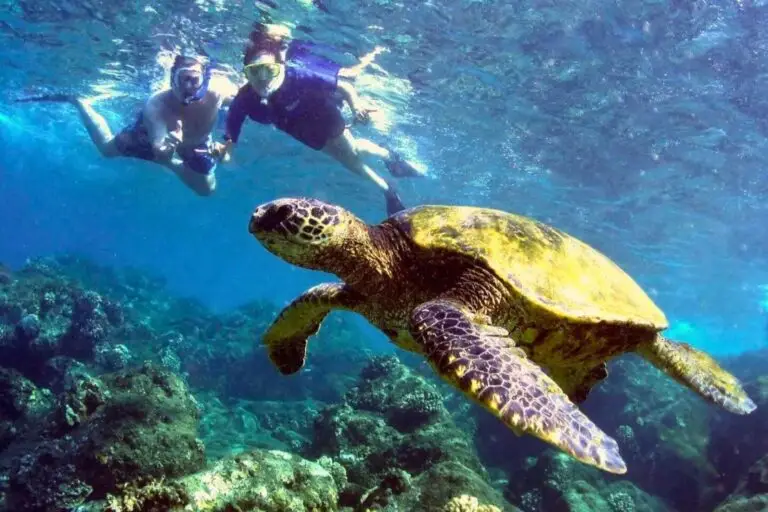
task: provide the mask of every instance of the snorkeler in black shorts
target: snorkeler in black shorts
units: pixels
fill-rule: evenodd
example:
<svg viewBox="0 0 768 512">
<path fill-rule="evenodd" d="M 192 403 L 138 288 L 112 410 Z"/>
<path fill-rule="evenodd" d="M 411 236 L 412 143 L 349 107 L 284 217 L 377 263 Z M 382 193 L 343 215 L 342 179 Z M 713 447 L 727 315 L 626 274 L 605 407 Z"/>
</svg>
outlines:
<svg viewBox="0 0 768 512">
<path fill-rule="evenodd" d="M 141 159 L 158 163 L 174 172 L 191 189 L 200 195 L 209 195 L 215 190 L 216 182 L 214 171 L 219 160 L 224 154 L 224 144 L 213 142 L 211 134 L 217 123 L 219 110 L 232 100 L 234 85 L 211 81 L 211 67 L 198 58 L 179 55 L 175 59 L 171 72 L 170 88 L 154 93 L 146 102 L 134 122 L 114 136 L 106 120 L 85 100 L 67 95 L 49 95 L 17 100 L 22 102 L 41 101 L 58 101 L 71 103 L 78 109 L 82 120 L 92 140 L 102 155 L 108 158 L 121 156 Z"/>
</svg>

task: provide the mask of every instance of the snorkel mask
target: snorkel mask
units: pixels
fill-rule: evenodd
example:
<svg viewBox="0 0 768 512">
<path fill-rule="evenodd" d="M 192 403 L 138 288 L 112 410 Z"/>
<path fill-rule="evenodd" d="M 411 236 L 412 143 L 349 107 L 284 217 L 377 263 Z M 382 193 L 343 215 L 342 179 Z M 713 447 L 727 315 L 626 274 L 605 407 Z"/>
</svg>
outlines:
<svg viewBox="0 0 768 512">
<path fill-rule="evenodd" d="M 267 97 L 274 93 L 281 85 L 284 77 L 283 64 L 275 60 L 273 56 L 269 55 L 261 55 L 252 62 L 246 65 L 243 70 L 246 77 L 249 83 L 260 96 Z"/>
<path fill-rule="evenodd" d="M 180 55 L 177 56 L 171 69 L 171 88 L 178 99 L 185 105 L 199 101 L 204 97 L 207 92 L 211 76 L 211 65 L 206 65 L 194 57 Z M 202 68 L 202 78 L 200 84 L 196 87 L 190 84 L 191 76 L 187 77 L 182 77 L 182 71 L 194 69 L 196 72 L 198 68 Z"/>
</svg>

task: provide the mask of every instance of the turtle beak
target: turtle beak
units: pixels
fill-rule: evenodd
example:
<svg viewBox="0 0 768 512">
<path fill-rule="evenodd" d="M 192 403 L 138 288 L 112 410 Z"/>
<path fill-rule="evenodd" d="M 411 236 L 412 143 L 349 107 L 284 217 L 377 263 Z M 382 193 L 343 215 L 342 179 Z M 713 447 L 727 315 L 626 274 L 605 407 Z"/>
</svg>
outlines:
<svg viewBox="0 0 768 512">
<path fill-rule="evenodd" d="M 292 214 L 292 209 L 289 205 L 285 204 L 279 206 L 274 203 L 267 203 L 256 208 L 251 217 L 249 224 L 249 232 L 258 238 L 261 235 L 272 233 L 285 231 L 285 222 Z"/>
</svg>

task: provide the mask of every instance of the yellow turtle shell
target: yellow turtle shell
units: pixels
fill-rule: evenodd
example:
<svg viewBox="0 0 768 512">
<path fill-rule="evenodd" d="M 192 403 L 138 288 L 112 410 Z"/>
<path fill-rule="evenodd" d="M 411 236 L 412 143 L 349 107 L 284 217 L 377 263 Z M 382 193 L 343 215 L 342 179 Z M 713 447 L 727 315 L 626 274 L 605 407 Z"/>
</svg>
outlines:
<svg viewBox="0 0 768 512">
<path fill-rule="evenodd" d="M 531 301 L 557 316 L 574 322 L 585 323 L 606 322 L 627 323 L 659 330 L 665 329 L 668 325 L 665 315 L 635 281 L 610 259 L 595 249 L 568 234 L 533 219 L 499 210 L 475 207 L 426 205 L 405 210 L 391 217 L 389 221 L 399 227 L 416 245 L 429 251 L 438 249 L 454 251 L 482 262 L 515 290 Z"/>
</svg>

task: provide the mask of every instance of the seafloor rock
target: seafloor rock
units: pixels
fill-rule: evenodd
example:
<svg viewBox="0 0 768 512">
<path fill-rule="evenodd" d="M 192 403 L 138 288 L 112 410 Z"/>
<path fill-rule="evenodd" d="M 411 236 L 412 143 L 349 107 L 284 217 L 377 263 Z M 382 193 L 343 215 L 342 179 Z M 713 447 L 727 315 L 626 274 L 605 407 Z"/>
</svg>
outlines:
<svg viewBox="0 0 768 512">
<path fill-rule="evenodd" d="M 36 417 L 48 411 L 53 404 L 53 395 L 47 390 L 39 388 L 15 370 L 0 367 L 0 421 L 14 421 L 28 417 Z"/>
<path fill-rule="evenodd" d="M 71 387 L 72 383 L 81 378 L 90 374 L 88 367 L 82 363 L 73 358 L 65 356 L 56 356 L 46 361 L 37 372 L 37 383 L 42 387 L 48 388 L 54 393 L 60 393 Z"/>
<path fill-rule="evenodd" d="M 638 511 L 649 512 L 664 512 L 669 510 L 662 502 L 639 489 L 630 482 L 617 482 L 597 488 L 584 481 L 577 481 L 570 484 L 559 498 L 550 505 L 543 506 L 540 510 L 555 512 L 634 512 Z"/>
<path fill-rule="evenodd" d="M 738 497 L 728 500 L 716 508 L 713 512 L 765 512 L 768 508 L 768 494 L 763 494 L 761 495 L 746 497 Z"/>
<path fill-rule="evenodd" d="M 383 415 L 389 425 L 404 433 L 412 432 L 423 426 L 446 419 L 447 415 L 442 396 L 435 387 L 414 374 L 394 357 L 376 357 L 361 371 L 358 383 L 345 394 L 346 403 L 356 410 L 375 412 Z"/>
<path fill-rule="evenodd" d="M 55 270 L 40 264 L 31 264 L 20 271 L 17 279 L 0 287 L 0 365 L 16 368 L 29 378 L 38 383 L 38 373 L 45 361 L 56 356 L 68 356 L 90 362 L 98 354 L 112 368 L 127 356 L 125 348 L 113 348 L 111 341 L 117 330 L 122 327 L 124 319 L 121 306 L 117 303 L 92 290 L 86 289 L 71 280 L 57 274 Z M 123 352 L 121 357 L 115 357 L 114 351 Z"/>
<path fill-rule="evenodd" d="M 286 380 L 273 366 L 263 349 L 254 346 L 255 333 L 263 333 L 277 313 L 276 305 L 266 301 L 253 301 L 225 314 L 215 314 L 197 300 L 174 297 L 166 291 L 164 281 L 131 269 L 116 269 L 73 256 L 32 259 L 10 279 L 0 282 L 0 366 L 15 368 L 39 386 L 60 385 L 64 375 L 56 375 L 56 368 L 65 373 L 71 365 L 49 364 L 52 359 L 78 361 L 98 372 L 118 370 L 146 360 L 154 361 L 183 376 L 192 388 L 218 391 L 223 396 L 250 399 L 285 400 L 312 399 L 326 401 L 338 400 L 351 383 L 349 372 L 359 371 L 366 356 L 364 351 L 347 349 L 361 338 L 360 330 L 341 313 L 329 316 L 310 347 L 310 358 L 303 372 Z"/>
<path fill-rule="evenodd" d="M 317 415 L 316 404 L 312 401 L 262 401 L 234 400 L 223 403 L 214 392 L 196 393 L 202 412 L 200 425 L 200 436 L 205 443 L 208 460 L 225 457 L 255 448 L 268 449 L 275 449 L 292 453 L 301 453 L 310 445 L 314 420 Z"/>
<path fill-rule="evenodd" d="M 511 481 L 509 491 L 521 508 L 527 512 L 545 511 L 550 512 L 622 512 L 626 511 L 665 512 L 669 509 L 664 503 L 646 493 L 628 481 L 612 477 L 610 482 L 599 470 L 586 465 L 559 451 L 548 450 L 537 458 L 531 458 L 531 466 L 521 479 Z"/>
<path fill-rule="evenodd" d="M 490 486 L 486 480 L 473 471 L 454 461 L 437 464 L 431 467 L 414 479 L 409 489 L 404 493 L 394 496 L 390 507 L 382 510 L 418 512 L 423 511 L 437 510 L 464 512 L 489 512 L 493 511 L 502 512 L 514 512 L 519 510 L 506 502 L 501 493 Z M 475 499 L 451 500 L 446 498 L 455 497 L 465 495 Z"/>
<path fill-rule="evenodd" d="M 28 424 L 37 422 L 52 410 L 54 404 L 54 395 L 46 389 L 40 389 L 14 369 L 0 368 L 0 452 L 4 449 L 27 429 Z"/>
<path fill-rule="evenodd" d="M 168 480 L 159 479 L 125 485 L 104 501 L 80 507 L 78 512 L 232 512 L 236 511 L 281 512 L 332 512 L 337 510 L 338 495 L 336 478 L 340 478 L 321 465 L 284 452 L 272 450 L 256 450 L 218 461 L 206 470 L 180 478 Z"/>
<path fill-rule="evenodd" d="M 718 506 L 715 512 L 748 512 L 746 511 L 762 512 L 768 509 L 768 454 L 765 454 L 760 460 L 753 464 L 747 473 L 740 480 L 735 490 L 728 499 Z"/>
<path fill-rule="evenodd" d="M 712 435 L 707 454 L 721 474 L 719 484 L 727 494 L 733 491 L 742 477 L 762 458 L 768 456 L 768 394 L 768 367 L 765 368 L 765 374 L 746 383 L 744 388 L 757 405 L 757 409 L 747 416 L 739 416 L 720 411 L 712 416 Z"/>
<path fill-rule="evenodd" d="M 440 512 L 500 512 L 499 508 L 495 506 L 486 504 L 481 504 L 477 498 L 473 496 L 462 494 L 463 495 L 456 496 L 443 506 Z"/>
<path fill-rule="evenodd" d="M 707 457 L 707 447 L 710 441 L 709 421 L 716 408 L 638 356 L 626 356 L 610 365 L 609 376 L 593 393 L 592 400 L 584 404 L 584 410 L 602 428 L 617 440 L 628 467 L 628 475 L 634 484 L 666 500 L 676 508 L 685 509 L 705 510 L 712 507 L 710 495 L 718 478 L 718 472 Z"/>
<path fill-rule="evenodd" d="M 175 332 L 185 340 L 184 350 L 176 350 L 180 370 L 188 375 L 188 381 L 191 387 L 217 391 L 220 395 L 234 398 L 288 401 L 310 399 L 328 402 L 341 400 L 343 393 L 352 383 L 351 377 L 364 365 L 365 354 L 359 350 L 350 350 L 349 347 L 358 344 L 362 335 L 356 327 L 343 316 L 333 315 L 326 320 L 318 334 L 311 340 L 306 366 L 298 373 L 287 378 L 276 369 L 258 339 L 258 333 L 263 333 L 277 314 L 276 308 L 260 303 L 252 303 L 229 314 L 214 318 L 187 319 L 183 329 Z"/>
<path fill-rule="evenodd" d="M 65 392 L 59 395 L 57 408 L 38 432 L 30 432 L 29 440 L 38 444 L 29 449 L 22 439 L 7 451 L 17 455 L 10 474 L 8 500 L 10 510 L 41 510 L 63 508 L 77 505 L 87 499 L 96 499 L 114 491 L 121 485 L 142 478 L 174 477 L 201 469 L 204 463 L 203 445 L 196 437 L 199 414 L 196 403 L 181 380 L 170 373 L 148 364 L 139 369 L 104 375 L 99 379 L 83 376 L 75 380 Z"/>
<path fill-rule="evenodd" d="M 447 487 L 429 483 L 435 495 L 427 495 L 419 482 L 433 478 L 427 474 L 440 466 L 446 479 L 451 468 L 462 477 L 454 476 L 457 482 L 463 478 L 465 492 L 479 497 L 485 493 L 493 494 L 491 487 L 469 484 L 486 481 L 488 477 L 472 446 L 468 435 L 457 427 L 443 407 L 440 396 L 433 384 L 417 376 L 394 357 L 380 356 L 374 358 L 362 371 L 357 385 L 348 391 L 343 404 L 330 405 L 321 410 L 315 424 L 314 442 L 307 454 L 313 457 L 328 455 L 345 467 L 350 482 L 342 493 L 342 505 L 359 508 L 363 504 L 380 508 L 394 506 L 400 495 L 418 510 L 420 499 L 429 499 L 430 505 L 441 506 L 456 495 Z M 497 493 L 490 503 L 504 502 Z"/>
</svg>

